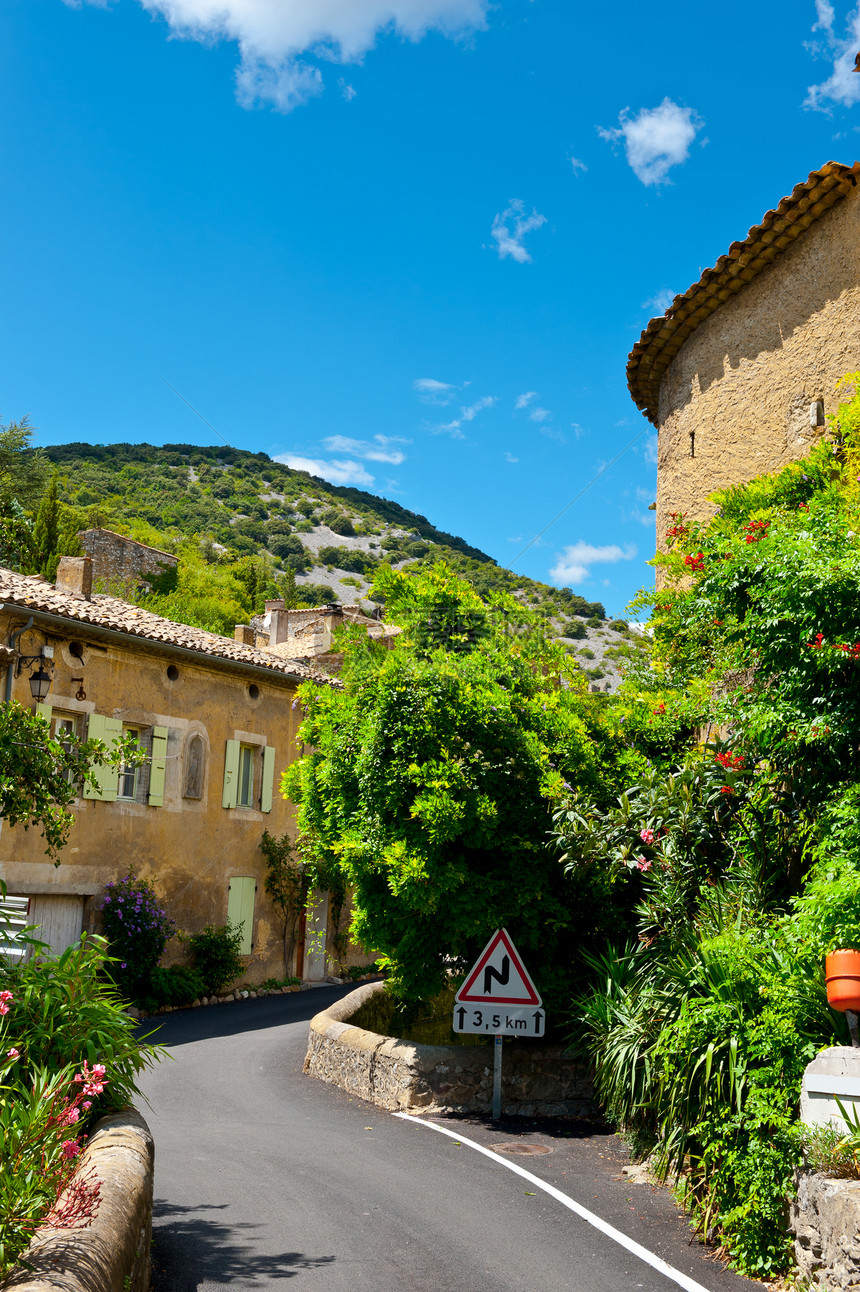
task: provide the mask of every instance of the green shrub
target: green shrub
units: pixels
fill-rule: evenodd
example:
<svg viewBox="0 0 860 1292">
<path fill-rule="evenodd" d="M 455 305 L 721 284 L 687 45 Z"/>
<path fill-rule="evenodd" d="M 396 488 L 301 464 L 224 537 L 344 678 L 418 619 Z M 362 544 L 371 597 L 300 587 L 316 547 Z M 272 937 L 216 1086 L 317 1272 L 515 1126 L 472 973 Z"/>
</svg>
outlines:
<svg viewBox="0 0 860 1292">
<path fill-rule="evenodd" d="M 206 994 L 206 984 L 198 971 L 185 966 L 176 966 L 168 968 L 157 967 L 153 970 L 140 1000 L 141 1006 L 148 1011 L 153 1011 L 164 1006 L 180 1007 L 189 1005 Z"/>
<path fill-rule="evenodd" d="M 243 931 L 228 924 L 224 926 L 207 926 L 201 931 L 191 936 L 188 940 L 194 959 L 194 968 L 205 986 L 206 994 L 214 994 L 221 991 L 241 974 L 244 964 L 240 951 Z"/>
<path fill-rule="evenodd" d="M 123 880 L 108 882 L 101 907 L 104 931 L 113 960 L 109 970 L 117 985 L 129 999 L 136 999 L 146 987 L 168 941 L 174 935 L 175 925 L 162 908 L 151 885 L 131 872 Z"/>
</svg>

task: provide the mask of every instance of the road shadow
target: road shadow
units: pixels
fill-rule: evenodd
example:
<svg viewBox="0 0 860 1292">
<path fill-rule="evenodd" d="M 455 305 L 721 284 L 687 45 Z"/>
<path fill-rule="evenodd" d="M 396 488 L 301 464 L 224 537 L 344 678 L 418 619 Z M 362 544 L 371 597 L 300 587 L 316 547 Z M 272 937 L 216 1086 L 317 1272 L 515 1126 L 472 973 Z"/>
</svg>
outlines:
<svg viewBox="0 0 860 1292">
<path fill-rule="evenodd" d="M 466 1125 L 485 1130 L 513 1141 L 538 1136 L 554 1139 L 580 1139 L 611 1138 L 616 1132 L 601 1116 L 587 1117 L 538 1117 L 504 1116 L 495 1122 L 489 1114 L 449 1112 L 443 1115 L 433 1115 L 432 1120 L 456 1127 L 459 1123 L 465 1129 Z"/>
<path fill-rule="evenodd" d="M 266 1255 L 254 1249 L 255 1238 L 262 1225 L 228 1223 L 210 1213 L 226 1210 L 226 1204 L 182 1207 L 156 1198 L 153 1211 L 152 1292 L 194 1292 L 204 1284 L 232 1284 L 245 1288 L 281 1279 L 289 1279 L 302 1272 L 329 1266 L 337 1259 L 332 1255 L 314 1256 L 292 1251 Z"/>
<path fill-rule="evenodd" d="M 285 995 L 278 995 L 186 1009 L 142 1019 L 135 1029 L 138 1039 L 146 1038 L 149 1042 L 171 1048 L 204 1040 L 219 1038 L 295 1023 L 307 1023 L 317 1013 L 355 989 L 355 984 L 314 989 Z"/>
</svg>

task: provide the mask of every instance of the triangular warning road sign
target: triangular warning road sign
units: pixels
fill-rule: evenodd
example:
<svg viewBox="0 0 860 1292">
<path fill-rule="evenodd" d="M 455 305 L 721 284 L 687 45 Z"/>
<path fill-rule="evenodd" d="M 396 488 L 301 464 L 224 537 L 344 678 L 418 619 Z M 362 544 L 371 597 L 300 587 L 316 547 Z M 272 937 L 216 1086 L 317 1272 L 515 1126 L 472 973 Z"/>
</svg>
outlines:
<svg viewBox="0 0 860 1292">
<path fill-rule="evenodd" d="M 506 929 L 496 930 L 455 996 L 456 1003 L 469 1004 L 484 1004 L 540 1006 L 542 1002 Z"/>
</svg>

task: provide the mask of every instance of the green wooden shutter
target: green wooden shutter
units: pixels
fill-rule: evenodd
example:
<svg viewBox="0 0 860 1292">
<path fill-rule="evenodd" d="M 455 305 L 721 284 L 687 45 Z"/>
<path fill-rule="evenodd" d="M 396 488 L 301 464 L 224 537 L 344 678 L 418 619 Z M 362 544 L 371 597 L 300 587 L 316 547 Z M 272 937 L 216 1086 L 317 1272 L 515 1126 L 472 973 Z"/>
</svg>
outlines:
<svg viewBox="0 0 860 1292">
<path fill-rule="evenodd" d="M 226 748 L 222 804 L 223 808 L 235 808 L 237 804 L 238 778 L 240 749 L 240 742 L 229 739 L 226 743 Z"/>
<path fill-rule="evenodd" d="M 262 752 L 262 777 L 261 800 L 261 811 L 267 813 L 271 811 L 273 802 L 274 772 L 275 768 L 275 748 L 271 746 L 265 746 Z"/>
<path fill-rule="evenodd" d="M 238 952 L 242 955 L 250 955 L 253 944 L 253 925 L 256 885 L 255 877 L 237 876 L 230 879 L 228 899 L 228 923 L 235 928 L 240 928 L 242 932 L 242 942 Z"/>
<path fill-rule="evenodd" d="M 101 764 L 93 767 L 97 783 L 96 787 L 85 783 L 83 794 L 85 798 L 98 799 L 109 802 L 116 801 L 118 785 L 118 770 L 115 765 Z M 110 751 L 122 737 L 122 724 L 120 720 L 103 716 L 92 712 L 88 717 L 87 739 L 100 739 Z"/>
<path fill-rule="evenodd" d="M 52 715 L 52 706 L 45 702 L 36 704 L 35 714 L 45 719 L 50 726 Z"/>
<path fill-rule="evenodd" d="M 148 802 L 150 806 L 163 806 L 168 728 L 160 726 L 154 726 L 152 730 L 150 776 Z"/>
</svg>

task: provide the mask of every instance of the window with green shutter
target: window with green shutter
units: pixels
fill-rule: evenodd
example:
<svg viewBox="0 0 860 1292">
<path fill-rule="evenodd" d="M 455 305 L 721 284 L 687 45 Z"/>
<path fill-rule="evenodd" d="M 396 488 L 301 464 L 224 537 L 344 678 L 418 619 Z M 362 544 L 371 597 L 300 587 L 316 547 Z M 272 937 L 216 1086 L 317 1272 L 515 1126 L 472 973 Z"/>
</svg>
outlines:
<svg viewBox="0 0 860 1292">
<path fill-rule="evenodd" d="M 111 802 L 116 801 L 118 785 L 118 771 L 116 766 L 108 764 L 93 764 L 93 770 L 96 781 L 95 786 L 87 782 L 84 787 L 83 797 Z M 122 738 L 122 724 L 120 720 L 91 712 L 88 719 L 87 730 L 87 738 L 102 740 L 109 752 Z"/>
<path fill-rule="evenodd" d="M 239 950 L 241 955 L 250 955 L 253 947 L 253 927 L 256 887 L 256 879 L 251 876 L 233 876 L 229 882 L 228 905 L 227 917 L 229 925 L 242 931 L 242 940 Z"/>
<path fill-rule="evenodd" d="M 238 776 L 239 768 L 240 742 L 235 740 L 228 740 L 226 744 L 225 763 L 222 802 L 223 808 L 235 808 L 237 804 Z"/>
<path fill-rule="evenodd" d="M 150 806 L 163 806 L 167 751 L 168 728 L 160 726 L 153 726 L 151 738 L 150 775 L 149 781 L 148 802 Z"/>
<path fill-rule="evenodd" d="M 262 752 L 261 810 L 266 814 L 272 810 L 273 798 L 275 763 L 275 748 L 271 746 L 265 746 Z"/>
</svg>

